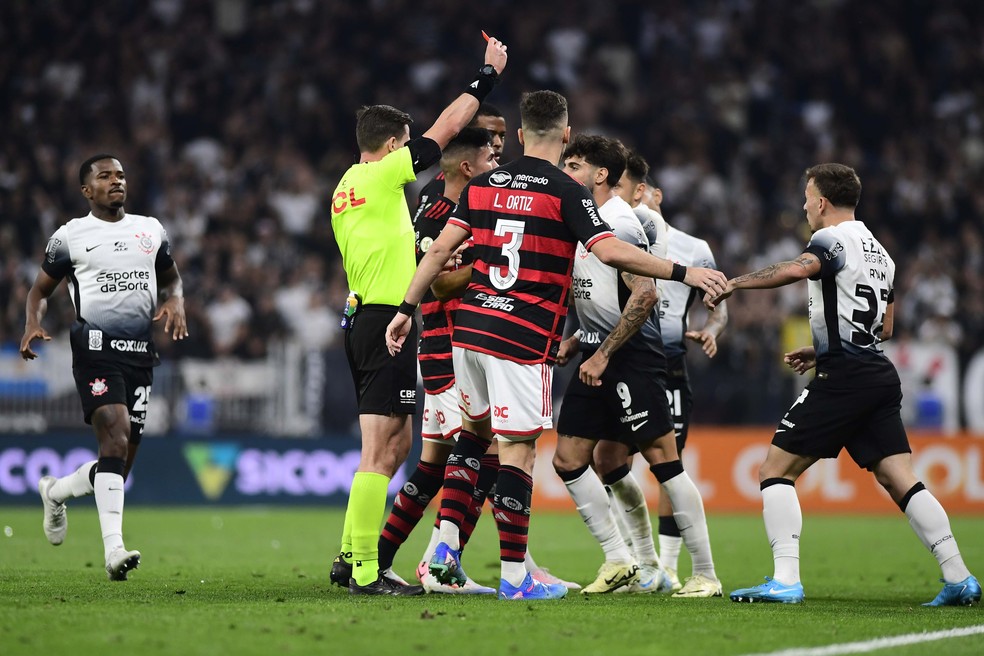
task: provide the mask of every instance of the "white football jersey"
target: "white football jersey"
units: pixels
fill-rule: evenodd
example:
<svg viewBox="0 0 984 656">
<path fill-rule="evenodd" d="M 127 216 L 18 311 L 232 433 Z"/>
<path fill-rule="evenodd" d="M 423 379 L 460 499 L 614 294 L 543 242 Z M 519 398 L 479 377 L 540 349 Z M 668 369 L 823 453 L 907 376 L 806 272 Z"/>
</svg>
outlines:
<svg viewBox="0 0 984 656">
<path fill-rule="evenodd" d="M 826 359 L 845 356 L 876 363 L 888 360 L 877 345 L 876 338 L 881 330 L 887 306 L 893 297 L 895 264 L 884 248 L 861 221 L 853 220 L 818 230 L 812 237 L 805 250 L 820 258 L 821 270 L 817 278 L 809 280 L 809 313 L 811 329 L 819 365 Z"/>
<path fill-rule="evenodd" d="M 649 251 L 652 255 L 666 259 L 668 246 L 667 239 L 667 234 L 668 226 L 661 214 L 645 205 L 639 205 L 633 209 L 643 228 L 649 243 Z"/>
<path fill-rule="evenodd" d="M 139 361 L 153 356 L 152 342 L 152 319 L 156 308 L 158 287 L 157 274 L 173 266 L 168 239 L 164 228 L 156 218 L 128 213 L 118 222 L 107 222 L 90 215 L 74 219 L 59 228 L 49 240 L 42 269 L 55 279 L 66 278 L 71 299 L 75 307 L 77 323 L 73 328 L 73 352 L 83 347 L 92 357 L 101 352 L 131 354 Z M 80 342 L 76 338 L 79 331 L 84 332 Z"/>
<path fill-rule="evenodd" d="M 572 291 L 582 334 L 580 341 L 582 351 L 597 349 L 616 325 L 627 300 L 631 293 L 616 269 L 605 264 L 579 242 L 573 268 Z M 630 206 L 616 195 L 599 208 L 599 213 L 618 238 L 643 250 L 648 250 L 649 243 L 641 224 Z M 654 313 L 621 348 L 661 352 L 662 343 L 659 338 L 659 329 Z"/>
<path fill-rule="evenodd" d="M 683 283 L 667 280 L 657 280 L 659 292 L 659 320 L 665 352 L 668 358 L 682 355 L 686 350 L 684 335 L 688 329 L 688 315 L 690 307 L 697 297 L 697 290 Z M 716 268 L 714 257 L 707 242 L 668 225 L 667 234 L 667 258 L 673 262 L 688 267 Z"/>
</svg>

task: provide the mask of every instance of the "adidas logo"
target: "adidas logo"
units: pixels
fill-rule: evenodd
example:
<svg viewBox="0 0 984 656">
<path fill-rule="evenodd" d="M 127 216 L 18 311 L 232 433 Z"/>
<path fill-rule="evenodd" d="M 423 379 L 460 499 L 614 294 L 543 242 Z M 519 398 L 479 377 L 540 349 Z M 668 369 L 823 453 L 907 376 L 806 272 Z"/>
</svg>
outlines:
<svg viewBox="0 0 984 656">
<path fill-rule="evenodd" d="M 447 477 L 453 477 L 462 479 L 466 480 L 470 480 L 470 477 L 467 471 L 461 470 L 453 470 L 447 474 Z"/>
<path fill-rule="evenodd" d="M 500 511 L 494 513 L 494 519 L 497 521 L 501 521 L 507 523 L 511 523 L 511 521 L 505 513 Z"/>
</svg>

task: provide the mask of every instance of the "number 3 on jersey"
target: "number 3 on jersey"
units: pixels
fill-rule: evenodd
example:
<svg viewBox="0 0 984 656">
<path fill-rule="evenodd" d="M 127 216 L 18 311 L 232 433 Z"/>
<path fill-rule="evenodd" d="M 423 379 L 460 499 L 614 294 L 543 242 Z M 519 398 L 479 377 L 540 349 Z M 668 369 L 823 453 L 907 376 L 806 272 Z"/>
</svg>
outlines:
<svg viewBox="0 0 984 656">
<path fill-rule="evenodd" d="M 501 253 L 506 259 L 506 265 L 490 266 L 489 273 L 491 284 L 500 290 L 506 290 L 512 287 L 518 278 L 520 265 L 520 250 L 524 237 L 525 225 L 523 221 L 499 219 L 496 224 L 494 234 L 498 237 L 508 237 L 507 241 L 501 246 Z"/>
</svg>

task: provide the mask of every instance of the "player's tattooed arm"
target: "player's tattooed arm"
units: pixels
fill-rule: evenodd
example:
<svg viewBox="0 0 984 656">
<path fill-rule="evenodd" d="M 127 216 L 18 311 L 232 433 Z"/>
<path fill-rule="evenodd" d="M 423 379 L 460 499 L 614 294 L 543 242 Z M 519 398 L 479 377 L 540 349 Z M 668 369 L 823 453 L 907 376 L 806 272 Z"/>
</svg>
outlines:
<svg viewBox="0 0 984 656">
<path fill-rule="evenodd" d="M 821 264 L 817 256 L 809 252 L 803 252 L 797 259 L 773 264 L 756 271 L 733 278 L 728 281 L 725 292 L 712 298 L 705 296 L 704 303 L 708 309 L 713 310 L 724 300 L 730 297 L 736 289 L 769 289 L 783 286 L 818 275 L 821 270 Z"/>
<path fill-rule="evenodd" d="M 599 349 L 609 357 L 615 352 L 631 337 L 635 334 L 650 316 L 657 300 L 656 289 L 650 278 L 644 278 L 623 272 L 622 276 L 632 291 L 621 314 L 619 321 Z M 644 281 L 651 283 L 648 287 Z"/>
<path fill-rule="evenodd" d="M 596 386 L 601 384 L 600 379 L 612 355 L 634 335 L 651 315 L 658 299 L 656 287 L 652 278 L 622 272 L 621 276 L 631 291 L 617 323 L 596 352 L 579 367 L 579 376 L 586 385 Z"/>
<path fill-rule="evenodd" d="M 743 288 L 772 288 L 782 286 L 811 276 L 820 271 L 820 263 L 816 256 L 811 253 L 803 253 L 797 259 L 773 264 L 757 271 L 734 278 L 732 287 L 736 289 Z"/>
</svg>

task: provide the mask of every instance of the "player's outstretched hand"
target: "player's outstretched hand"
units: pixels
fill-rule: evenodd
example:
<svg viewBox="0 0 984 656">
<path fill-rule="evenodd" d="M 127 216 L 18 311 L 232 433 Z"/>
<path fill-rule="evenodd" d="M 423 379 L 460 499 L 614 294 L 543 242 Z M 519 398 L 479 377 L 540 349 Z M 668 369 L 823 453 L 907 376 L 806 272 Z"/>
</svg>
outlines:
<svg viewBox="0 0 984 656">
<path fill-rule="evenodd" d="M 725 283 L 723 291 L 705 293 L 703 300 L 705 307 L 710 311 L 714 311 L 717 306 L 732 295 L 735 289 L 732 281 L 730 280 Z"/>
<path fill-rule="evenodd" d="M 31 348 L 31 342 L 36 339 L 40 339 L 44 341 L 50 341 L 51 338 L 42 327 L 32 329 L 28 329 L 25 333 L 20 344 L 20 354 L 24 360 L 33 360 L 39 356 Z"/>
<path fill-rule="evenodd" d="M 501 74 L 506 65 L 507 59 L 507 47 L 500 41 L 494 37 L 489 36 L 485 56 L 485 63 L 493 66 L 497 73 Z"/>
<path fill-rule="evenodd" d="M 697 267 L 688 267 L 683 282 L 689 286 L 704 292 L 706 297 L 707 295 L 716 296 L 726 291 L 728 280 L 724 274 L 719 271 L 712 269 Z"/>
<path fill-rule="evenodd" d="M 395 356 L 400 353 L 405 340 L 410 331 L 411 323 L 411 318 L 405 314 L 398 312 L 387 327 L 385 334 L 385 340 L 387 349 L 391 356 Z"/>
<path fill-rule="evenodd" d="M 702 330 L 700 331 L 687 331 L 684 336 L 690 340 L 700 344 L 704 352 L 709 358 L 713 358 L 717 354 L 716 336 L 710 332 Z"/>
<path fill-rule="evenodd" d="M 805 346 L 784 354 L 784 362 L 800 376 L 816 366 L 816 354 L 814 346 Z"/>
<path fill-rule="evenodd" d="M 165 318 L 164 330 L 165 334 L 170 333 L 173 341 L 181 340 L 188 337 L 187 322 L 184 305 L 184 299 L 180 296 L 171 296 L 163 303 L 154 317 L 153 321 L 158 321 L 163 318 Z"/>
</svg>

